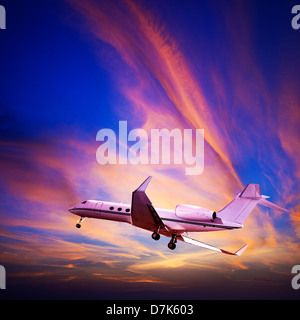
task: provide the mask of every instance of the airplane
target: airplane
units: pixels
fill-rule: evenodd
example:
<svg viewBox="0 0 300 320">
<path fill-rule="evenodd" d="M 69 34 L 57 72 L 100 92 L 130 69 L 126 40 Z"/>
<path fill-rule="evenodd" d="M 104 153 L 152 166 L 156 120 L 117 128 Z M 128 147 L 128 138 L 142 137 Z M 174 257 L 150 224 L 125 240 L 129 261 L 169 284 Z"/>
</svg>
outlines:
<svg viewBox="0 0 300 320">
<path fill-rule="evenodd" d="M 243 224 L 257 204 L 287 213 L 289 211 L 267 200 L 268 196 L 262 195 L 259 184 L 248 184 L 241 193 L 238 193 L 234 199 L 226 206 L 218 212 L 192 205 L 181 204 L 176 206 L 175 210 L 154 208 L 145 191 L 152 177 L 150 175 L 132 194 L 132 198 L 131 205 L 127 204 L 103 201 L 87 200 L 69 209 L 70 212 L 81 217 L 75 227 L 80 228 L 82 223 L 85 218 L 93 218 L 128 223 L 132 225 L 152 232 L 152 238 L 157 241 L 161 235 L 171 238 L 167 248 L 173 250 L 176 248 L 177 240 L 226 254 L 240 256 L 248 246 L 247 244 L 235 252 L 224 250 L 188 237 L 185 233 L 192 232 L 201 232 L 227 230 L 231 230 L 243 228 Z"/>
</svg>

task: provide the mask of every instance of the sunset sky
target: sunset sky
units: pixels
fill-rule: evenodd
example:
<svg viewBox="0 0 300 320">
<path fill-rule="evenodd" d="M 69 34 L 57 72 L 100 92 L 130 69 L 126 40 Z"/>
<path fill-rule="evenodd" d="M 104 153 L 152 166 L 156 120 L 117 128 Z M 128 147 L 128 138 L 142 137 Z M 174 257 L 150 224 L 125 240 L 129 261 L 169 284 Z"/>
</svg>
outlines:
<svg viewBox="0 0 300 320">
<path fill-rule="evenodd" d="M 7 290 L 0 290 L 0 298 L 109 299 L 299 299 L 300 292 L 291 289 L 292 267 L 300 262 L 300 32 L 291 27 L 291 11 L 296 1 L 272 0 L 175 0 L 132 1 L 128 0 L 43 0 L 9 1 L 2 0 L 0 4 L 5 6 L 7 29 L 0 31 L 0 262 L 7 270 Z M 174 252 L 167 248 L 168 238 L 152 241 L 151 233 L 126 224 L 86 219 L 79 230 L 74 227 L 78 219 L 67 210 L 83 200 L 92 199 L 131 203 L 131 193 L 150 175 L 154 176 L 146 192 L 156 208 L 172 208 L 181 203 L 201 206 L 216 211 L 220 210 L 249 183 L 259 183 L 263 194 L 270 196 L 270 201 L 288 209 L 290 213 L 282 213 L 258 206 L 246 221 L 243 230 L 190 234 L 195 238 L 230 251 L 235 251 L 247 242 L 249 246 L 241 257 L 228 256 L 180 242 Z M 199 175 L 185 175 L 186 164 L 128 164 L 100 165 L 96 160 L 96 152 L 101 143 L 95 139 L 97 132 L 104 128 L 112 129 L 118 135 L 119 121 L 127 121 L 129 130 L 141 128 L 150 134 L 151 129 L 204 129 L 204 172 Z"/>
</svg>

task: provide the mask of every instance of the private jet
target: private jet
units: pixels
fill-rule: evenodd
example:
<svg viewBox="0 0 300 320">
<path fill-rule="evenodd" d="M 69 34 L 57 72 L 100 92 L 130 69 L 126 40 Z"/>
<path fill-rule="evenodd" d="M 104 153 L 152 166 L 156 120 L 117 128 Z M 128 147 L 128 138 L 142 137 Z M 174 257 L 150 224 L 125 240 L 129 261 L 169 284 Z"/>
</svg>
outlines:
<svg viewBox="0 0 300 320">
<path fill-rule="evenodd" d="M 238 193 L 234 199 L 226 206 L 221 210 L 217 212 L 197 206 L 181 204 L 176 206 L 175 210 L 154 208 L 145 191 L 152 177 L 150 175 L 132 194 L 132 199 L 131 204 L 127 204 L 103 201 L 87 200 L 69 209 L 70 212 L 80 217 L 76 227 L 80 229 L 82 221 L 86 218 L 93 218 L 128 223 L 132 225 L 152 232 L 152 238 L 157 241 L 161 235 L 171 238 L 168 244 L 169 249 L 174 250 L 178 240 L 184 242 L 226 254 L 239 256 L 244 252 L 248 245 L 247 244 L 235 252 L 230 252 L 226 250 L 218 248 L 191 238 L 187 236 L 187 232 L 200 232 L 230 230 L 243 228 L 243 224 L 257 204 L 287 213 L 289 211 L 267 200 L 268 196 L 262 195 L 259 184 L 248 184 L 241 193 Z"/>
</svg>

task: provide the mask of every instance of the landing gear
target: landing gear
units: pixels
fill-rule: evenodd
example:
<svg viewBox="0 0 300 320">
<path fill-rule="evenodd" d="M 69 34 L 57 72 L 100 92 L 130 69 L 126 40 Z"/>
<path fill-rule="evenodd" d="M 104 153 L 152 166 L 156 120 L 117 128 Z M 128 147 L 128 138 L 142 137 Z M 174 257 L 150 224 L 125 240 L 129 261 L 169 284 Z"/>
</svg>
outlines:
<svg viewBox="0 0 300 320">
<path fill-rule="evenodd" d="M 156 232 L 155 231 L 152 235 L 152 238 L 157 241 L 160 239 L 160 235 Z"/>
<path fill-rule="evenodd" d="M 172 236 L 172 238 L 168 244 L 168 248 L 172 250 L 174 250 L 176 247 L 177 237 L 174 233 Z"/>
<path fill-rule="evenodd" d="M 81 217 L 76 225 L 76 228 L 79 228 L 77 229 L 81 228 L 81 221 L 82 223 L 85 218 L 83 217 Z"/>
<path fill-rule="evenodd" d="M 160 236 L 159 232 L 161 228 L 161 225 L 160 227 L 159 225 L 158 230 L 154 231 L 152 235 L 152 238 L 157 241 L 160 239 Z"/>
<path fill-rule="evenodd" d="M 172 234 L 170 242 L 168 243 L 168 247 L 170 250 L 174 250 L 176 247 L 177 240 L 177 236 L 176 234 Z M 158 231 L 154 231 L 152 235 L 152 239 L 156 240 L 157 242 L 160 238 L 160 234 L 158 233 L 159 229 Z"/>
<path fill-rule="evenodd" d="M 174 250 L 176 248 L 176 244 L 170 241 L 168 244 L 168 248 L 172 250 Z"/>
</svg>

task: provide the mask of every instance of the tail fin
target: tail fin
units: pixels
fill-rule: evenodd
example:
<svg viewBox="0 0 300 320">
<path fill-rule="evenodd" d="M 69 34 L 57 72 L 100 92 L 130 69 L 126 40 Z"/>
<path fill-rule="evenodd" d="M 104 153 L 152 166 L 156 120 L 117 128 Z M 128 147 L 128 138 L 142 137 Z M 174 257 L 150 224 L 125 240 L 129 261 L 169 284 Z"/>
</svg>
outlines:
<svg viewBox="0 0 300 320">
<path fill-rule="evenodd" d="M 267 196 L 261 195 L 260 185 L 256 184 L 248 184 L 242 192 L 236 196 L 237 197 L 224 208 L 217 213 L 217 217 L 223 220 L 223 221 L 234 222 L 242 225 L 247 218 L 253 210 L 257 204 L 269 207 L 278 210 L 282 211 L 287 212 L 289 211 L 276 205 L 266 200 Z"/>
</svg>

